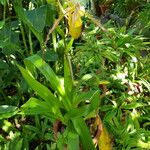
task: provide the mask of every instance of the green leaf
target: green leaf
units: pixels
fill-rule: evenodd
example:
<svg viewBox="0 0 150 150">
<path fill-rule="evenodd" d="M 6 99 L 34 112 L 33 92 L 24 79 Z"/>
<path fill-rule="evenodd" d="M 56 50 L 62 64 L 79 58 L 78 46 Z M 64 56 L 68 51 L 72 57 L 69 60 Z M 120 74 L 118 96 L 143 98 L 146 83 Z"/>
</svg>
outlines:
<svg viewBox="0 0 150 150">
<path fill-rule="evenodd" d="M 18 150 L 22 150 L 23 146 L 22 143 L 23 145 L 23 138 L 22 138 L 18 141 L 17 142 L 15 146 L 15 149 Z"/>
<path fill-rule="evenodd" d="M 71 105 L 70 103 L 70 99 L 66 96 L 63 84 L 62 85 L 61 81 L 54 72 L 51 68 L 41 57 L 37 55 L 32 55 L 34 56 L 28 57 L 29 58 L 25 59 L 25 62 L 26 66 L 30 66 L 28 68 L 30 67 L 31 69 L 31 65 L 33 65 L 40 70 L 40 71 L 50 83 L 51 87 L 52 89 L 53 87 L 53 90 L 57 91 L 63 98 L 62 102 L 64 106 L 68 111 Z"/>
<path fill-rule="evenodd" d="M 20 52 L 21 50 L 19 46 L 13 43 L 7 41 L 7 42 L 4 43 L 2 52 L 4 55 L 8 55 L 15 54 L 15 52 Z"/>
<path fill-rule="evenodd" d="M 47 62 L 58 61 L 58 54 L 54 51 L 50 49 L 46 49 L 48 50 L 44 52 L 44 58 Z M 43 52 L 40 50 L 37 54 L 41 57 L 43 57 Z"/>
<path fill-rule="evenodd" d="M 1 134 L 0 137 L 0 142 L 4 142 L 6 140 Z M 0 149 L 2 149 L 1 146 Z"/>
<path fill-rule="evenodd" d="M 104 122 L 105 121 L 111 122 L 109 121 L 113 119 L 113 116 L 114 118 L 117 113 L 117 109 L 113 108 L 112 110 L 107 112 L 104 118 Z"/>
<path fill-rule="evenodd" d="M 64 134 L 66 133 L 61 134 L 59 133 L 58 132 L 58 137 L 56 143 L 57 141 L 57 149 L 59 150 L 63 150 L 65 147 L 66 143 Z"/>
<path fill-rule="evenodd" d="M 83 102 L 87 100 L 89 100 L 90 96 L 91 98 L 95 92 L 94 90 L 90 90 L 92 91 L 84 92 L 77 93 L 77 97 L 75 98 L 74 103 L 73 105 L 76 106 L 81 102 Z"/>
<path fill-rule="evenodd" d="M 100 102 L 100 95 L 99 91 L 96 91 L 90 99 L 90 108 L 91 110 L 95 110 L 98 109 Z"/>
<path fill-rule="evenodd" d="M 113 136 L 117 139 L 123 140 L 121 139 L 123 138 L 121 134 L 122 133 L 122 129 L 121 131 L 116 128 L 110 121 L 106 121 L 105 123 L 104 121 L 104 124 L 107 128 L 110 133 L 114 135 Z"/>
<path fill-rule="evenodd" d="M 43 27 L 41 24 L 41 27 L 36 27 L 34 27 L 32 23 L 28 17 L 27 16 L 26 11 L 22 8 L 21 3 L 21 1 L 15 0 L 13 4 L 15 11 L 18 16 L 18 17 L 23 23 L 27 25 L 37 38 L 40 42 L 41 43 L 43 43 L 43 33 L 38 31 L 37 29 L 41 28 L 42 27 L 43 29 Z M 41 17 L 40 19 L 42 19 Z M 39 21 L 38 22 L 39 24 Z"/>
<path fill-rule="evenodd" d="M 102 52 L 102 55 L 111 61 L 112 61 L 117 63 L 119 59 L 119 58 L 116 53 L 111 52 L 111 50 L 107 50 L 107 51 Z"/>
<path fill-rule="evenodd" d="M 66 54 L 69 52 L 72 47 L 74 40 L 74 38 L 71 38 L 70 42 L 67 44 L 65 51 Z"/>
<path fill-rule="evenodd" d="M 139 83 L 144 85 L 148 90 L 150 93 L 150 83 L 143 78 L 140 78 L 140 81 L 138 81 Z"/>
<path fill-rule="evenodd" d="M 5 22 L 4 21 L 0 21 L 0 29 L 2 29 L 5 24 Z"/>
<path fill-rule="evenodd" d="M 14 106 L 5 105 L 1 105 L 0 108 L 0 119 L 7 118 L 8 118 L 16 114 L 17 114 L 18 110 L 18 108 Z"/>
<path fill-rule="evenodd" d="M 68 121 L 68 119 L 77 118 L 81 117 L 86 116 L 91 112 L 89 111 L 90 109 L 89 110 L 90 105 L 86 105 L 81 107 L 76 108 L 72 108 L 70 111 L 65 114 L 65 117 Z"/>
<path fill-rule="evenodd" d="M 68 145 L 67 143 L 68 147 L 68 150 L 79 150 L 80 149 L 79 144 L 79 135 L 75 133 L 71 132 L 69 132 L 68 135 Z"/>
<path fill-rule="evenodd" d="M 72 119 L 73 124 L 76 131 L 79 135 L 82 143 L 83 149 L 84 150 L 95 150 L 95 148 L 90 134 L 89 130 L 86 125 L 84 120 L 82 119 L 84 118 L 76 118 Z"/>
<path fill-rule="evenodd" d="M 50 83 L 52 88 L 57 91 L 59 92 L 59 94 L 63 95 L 61 96 L 65 95 L 65 92 L 59 79 L 52 69 L 51 68 L 41 57 L 37 55 L 34 55 L 25 59 L 25 63 L 27 67 L 31 65 L 33 65 L 40 70 L 40 71 Z"/>
<path fill-rule="evenodd" d="M 37 92 L 38 95 L 47 102 L 49 102 L 54 105 L 57 105 L 55 104 L 59 105 L 58 99 L 55 97 L 54 96 L 47 87 L 46 87 L 34 79 L 27 70 L 22 67 L 18 65 L 17 65 L 23 76 L 31 88 L 36 92 Z"/>
<path fill-rule="evenodd" d="M 147 105 L 145 104 L 135 102 L 128 104 L 124 106 L 121 107 L 124 109 L 132 109 L 140 107 L 143 107 Z"/>
<path fill-rule="evenodd" d="M 64 85 L 66 93 L 69 98 L 73 100 L 72 95 L 73 97 L 72 93 L 73 87 L 73 76 L 71 63 L 69 57 L 70 56 L 65 55 L 64 58 Z"/>
<path fill-rule="evenodd" d="M 100 111 L 108 111 L 113 109 L 115 107 L 112 105 L 104 105 L 100 107 Z"/>
<path fill-rule="evenodd" d="M 25 125 L 24 128 L 30 131 L 32 131 L 37 134 L 41 134 L 41 130 L 37 127 L 30 125 Z"/>
<path fill-rule="evenodd" d="M 96 91 L 92 96 L 93 97 L 89 98 L 89 103 L 91 103 L 77 108 L 72 108 L 67 114 L 66 112 L 65 118 L 68 119 L 70 118 L 71 120 L 71 118 L 84 117 L 82 116 L 86 117 L 87 116 L 94 111 L 96 111 L 98 108 L 100 103 L 99 92 L 100 91 Z"/>
<path fill-rule="evenodd" d="M 6 70 L 9 66 L 5 61 L 0 59 L 0 69 L 5 69 Z"/>
<path fill-rule="evenodd" d="M 41 6 L 41 7 L 28 11 L 24 11 L 25 14 L 28 20 L 34 29 L 39 32 L 42 32 L 45 26 L 46 19 L 46 15 L 47 7 L 45 6 Z M 40 18 L 40 22 L 39 20 Z"/>
<path fill-rule="evenodd" d="M 56 119 L 58 116 L 60 119 L 61 115 L 59 109 L 57 107 L 51 106 L 47 102 L 39 100 L 39 99 L 34 98 L 30 98 L 25 104 L 21 106 L 21 110 L 20 114 L 33 115 L 38 115 L 38 114 L 47 116 L 48 117 L 52 117 L 50 118 Z"/>
<path fill-rule="evenodd" d="M 50 107 L 49 109 L 53 110 L 54 113 L 58 112 L 56 113 L 60 114 L 59 107 L 60 107 L 60 103 L 58 99 L 55 97 L 54 96 L 49 89 L 37 81 L 31 76 L 27 70 L 22 67 L 18 65 L 17 65 L 21 72 L 23 76 L 29 85 L 41 98 L 45 100 L 46 103 L 47 101 L 47 105 L 48 103 Z"/>
<path fill-rule="evenodd" d="M 57 10 L 56 6 L 52 4 L 49 4 L 45 6 L 47 7 L 46 11 L 47 9 L 46 18 L 46 26 L 52 26 L 54 22 L 55 17 L 57 14 Z"/>
<path fill-rule="evenodd" d="M 61 35 L 62 39 L 65 38 L 65 34 L 63 30 L 60 26 L 57 26 L 56 29 L 57 33 Z"/>
</svg>

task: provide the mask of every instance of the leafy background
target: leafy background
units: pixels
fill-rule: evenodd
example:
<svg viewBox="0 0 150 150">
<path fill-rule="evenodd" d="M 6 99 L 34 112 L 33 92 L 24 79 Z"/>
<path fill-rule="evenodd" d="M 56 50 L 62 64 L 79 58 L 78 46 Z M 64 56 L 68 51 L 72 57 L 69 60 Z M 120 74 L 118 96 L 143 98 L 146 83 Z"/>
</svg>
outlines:
<svg viewBox="0 0 150 150">
<path fill-rule="evenodd" d="M 134 149 L 150 149 L 150 113 L 149 100 L 150 84 L 149 47 L 150 19 L 149 10 L 150 4 L 148 0 L 137 1 L 107 0 L 101 1 L 97 0 L 89 1 L 80 1 L 81 4 L 85 6 L 87 14 L 82 17 L 83 24 L 81 37 L 77 39 L 73 40 L 68 33 L 67 20 L 65 17 L 55 26 L 55 30 L 50 34 L 48 33 L 62 13 L 58 4 L 54 1 L 36 0 L 21 1 L 15 0 L 12 1 L 0 0 L 0 127 L 0 149 L 12 150 L 33 149 L 37 150 L 46 149 L 66 149 L 74 150 L 83 149 L 87 150 L 98 149 L 123 149 L 127 150 Z M 64 9 L 70 6 L 67 1 L 60 1 Z M 101 29 L 101 24 L 107 31 Z"/>
</svg>

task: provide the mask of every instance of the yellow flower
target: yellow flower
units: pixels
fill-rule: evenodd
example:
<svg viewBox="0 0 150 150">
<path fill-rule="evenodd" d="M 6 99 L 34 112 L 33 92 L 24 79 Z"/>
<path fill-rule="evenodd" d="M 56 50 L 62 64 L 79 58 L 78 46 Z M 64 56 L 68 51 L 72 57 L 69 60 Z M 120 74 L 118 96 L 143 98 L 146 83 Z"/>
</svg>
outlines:
<svg viewBox="0 0 150 150">
<path fill-rule="evenodd" d="M 81 6 L 77 3 L 78 4 L 71 4 L 69 8 L 68 9 L 68 14 L 67 12 L 68 19 L 67 17 L 68 21 L 69 29 L 69 33 L 74 39 L 78 39 L 81 35 L 82 31 L 82 22 L 81 17 L 83 16 L 84 12 L 84 11 Z"/>
</svg>

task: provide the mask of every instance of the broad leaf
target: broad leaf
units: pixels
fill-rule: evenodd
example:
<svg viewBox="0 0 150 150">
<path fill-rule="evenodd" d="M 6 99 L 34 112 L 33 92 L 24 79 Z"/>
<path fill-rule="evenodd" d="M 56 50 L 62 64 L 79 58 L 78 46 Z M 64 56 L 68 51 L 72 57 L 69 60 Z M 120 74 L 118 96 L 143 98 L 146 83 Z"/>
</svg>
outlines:
<svg viewBox="0 0 150 150">
<path fill-rule="evenodd" d="M 86 125 L 84 120 L 82 119 L 84 118 L 74 118 L 76 119 L 72 119 L 73 124 L 76 131 L 79 135 L 82 143 L 83 150 L 95 150 L 95 149 L 90 133 L 88 127 Z"/>
<path fill-rule="evenodd" d="M 0 119 L 7 118 L 8 118 L 14 115 L 18 112 L 18 108 L 14 106 L 5 105 L 1 105 L 0 108 Z"/>
<path fill-rule="evenodd" d="M 32 115 L 39 115 L 37 114 L 48 116 L 46 117 L 54 118 L 52 119 L 60 118 L 61 115 L 58 109 L 57 107 L 57 109 L 52 106 L 50 106 L 47 102 L 39 100 L 39 99 L 34 98 L 30 98 L 25 104 L 21 106 L 21 114 Z"/>
<path fill-rule="evenodd" d="M 18 65 L 18 67 L 20 70 L 23 76 L 26 80 L 30 87 L 43 99 L 47 102 L 48 105 L 49 103 L 49 109 L 50 109 L 54 112 L 52 113 L 56 113 L 60 114 L 59 108 L 60 106 L 59 100 L 55 97 L 54 96 L 49 89 L 37 81 L 31 76 L 27 70 L 22 67 Z"/>
<path fill-rule="evenodd" d="M 68 135 L 68 145 L 67 143 L 68 147 L 68 150 L 79 150 L 80 149 L 79 146 L 79 135 L 77 133 L 69 132 Z"/>
<path fill-rule="evenodd" d="M 66 113 L 65 118 L 66 119 L 68 120 L 69 119 L 83 117 L 84 115 L 84 117 L 88 115 L 91 111 L 89 111 L 90 109 L 89 110 L 90 106 L 89 104 L 81 107 L 71 109 L 70 111 Z"/>
<path fill-rule="evenodd" d="M 34 34 L 40 42 L 41 43 L 43 43 L 43 39 L 42 35 L 43 33 L 38 31 L 36 27 L 34 27 L 32 23 L 29 19 L 26 14 L 26 11 L 22 8 L 21 3 L 21 1 L 15 0 L 14 3 L 14 5 L 15 11 L 21 21 L 25 24 L 27 24 L 30 29 Z M 42 19 L 41 17 L 40 19 Z M 38 22 L 39 24 L 39 21 Z"/>
<path fill-rule="evenodd" d="M 71 104 L 70 105 L 70 100 L 68 98 L 65 94 L 65 92 L 63 84 L 62 84 L 60 79 L 57 76 L 52 69 L 41 57 L 37 55 L 32 55 L 34 56 L 28 57 L 29 58 L 25 59 L 25 62 L 26 66 L 32 67 L 30 66 L 33 65 L 40 70 L 40 71 L 50 83 L 52 89 L 53 87 L 53 90 L 56 90 L 63 98 L 62 102 L 64 106 L 67 110 L 69 109 Z"/>
<path fill-rule="evenodd" d="M 90 96 L 91 98 L 95 92 L 94 90 L 90 90 L 92 91 L 84 92 L 77 93 L 76 98 L 74 100 L 74 104 L 72 105 L 76 106 L 81 102 L 83 102 L 87 100 L 89 100 Z"/>
<path fill-rule="evenodd" d="M 73 94 L 72 96 L 73 84 L 73 76 L 71 63 L 69 57 L 70 56 L 64 56 L 64 85 L 66 93 L 66 94 L 70 99 L 74 99 L 72 98 Z"/>
<path fill-rule="evenodd" d="M 45 26 L 46 18 L 46 13 L 47 7 L 45 6 L 43 6 L 29 11 L 24 11 L 26 16 L 28 20 L 34 28 L 36 31 L 41 32 L 42 32 Z M 40 22 L 39 20 L 40 18 Z"/>
<path fill-rule="evenodd" d="M 93 97 L 89 98 L 89 103 L 91 103 L 80 107 L 71 109 L 68 113 L 66 113 L 65 117 L 66 119 L 71 118 L 69 119 L 73 118 L 82 117 L 84 116 L 85 117 L 94 111 L 96 111 L 98 108 L 100 103 L 99 92 L 100 91 L 96 91 L 92 96 Z"/>
<path fill-rule="evenodd" d="M 33 65 L 40 70 L 40 71 L 50 83 L 52 88 L 55 90 L 57 90 L 61 95 L 65 95 L 65 93 L 62 85 L 61 84 L 61 83 L 59 79 L 52 69 L 51 68 L 41 57 L 37 55 L 34 55 L 25 59 L 25 63 L 27 67 L 31 65 Z"/>
</svg>

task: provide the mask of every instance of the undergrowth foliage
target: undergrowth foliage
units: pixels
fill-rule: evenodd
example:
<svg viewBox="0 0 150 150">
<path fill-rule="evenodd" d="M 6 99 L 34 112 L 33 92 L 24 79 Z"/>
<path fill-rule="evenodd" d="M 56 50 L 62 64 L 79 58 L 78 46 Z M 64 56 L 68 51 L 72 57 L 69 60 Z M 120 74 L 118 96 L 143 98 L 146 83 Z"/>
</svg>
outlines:
<svg viewBox="0 0 150 150">
<path fill-rule="evenodd" d="M 60 0 L 62 1 L 46 0 L 29 1 L 21 0 L 8 1 L 6 0 L 0 0 L 0 128 L 0 149 L 5 150 L 61 150 L 65 149 L 70 150 L 130 150 L 135 149 L 137 150 L 150 149 L 150 103 L 149 99 L 150 95 L 150 83 L 149 34 L 150 30 L 149 13 L 149 9 L 150 5 L 148 0 L 139 1 L 135 0 L 129 1 L 98 0 L 88 1 Z"/>
</svg>

